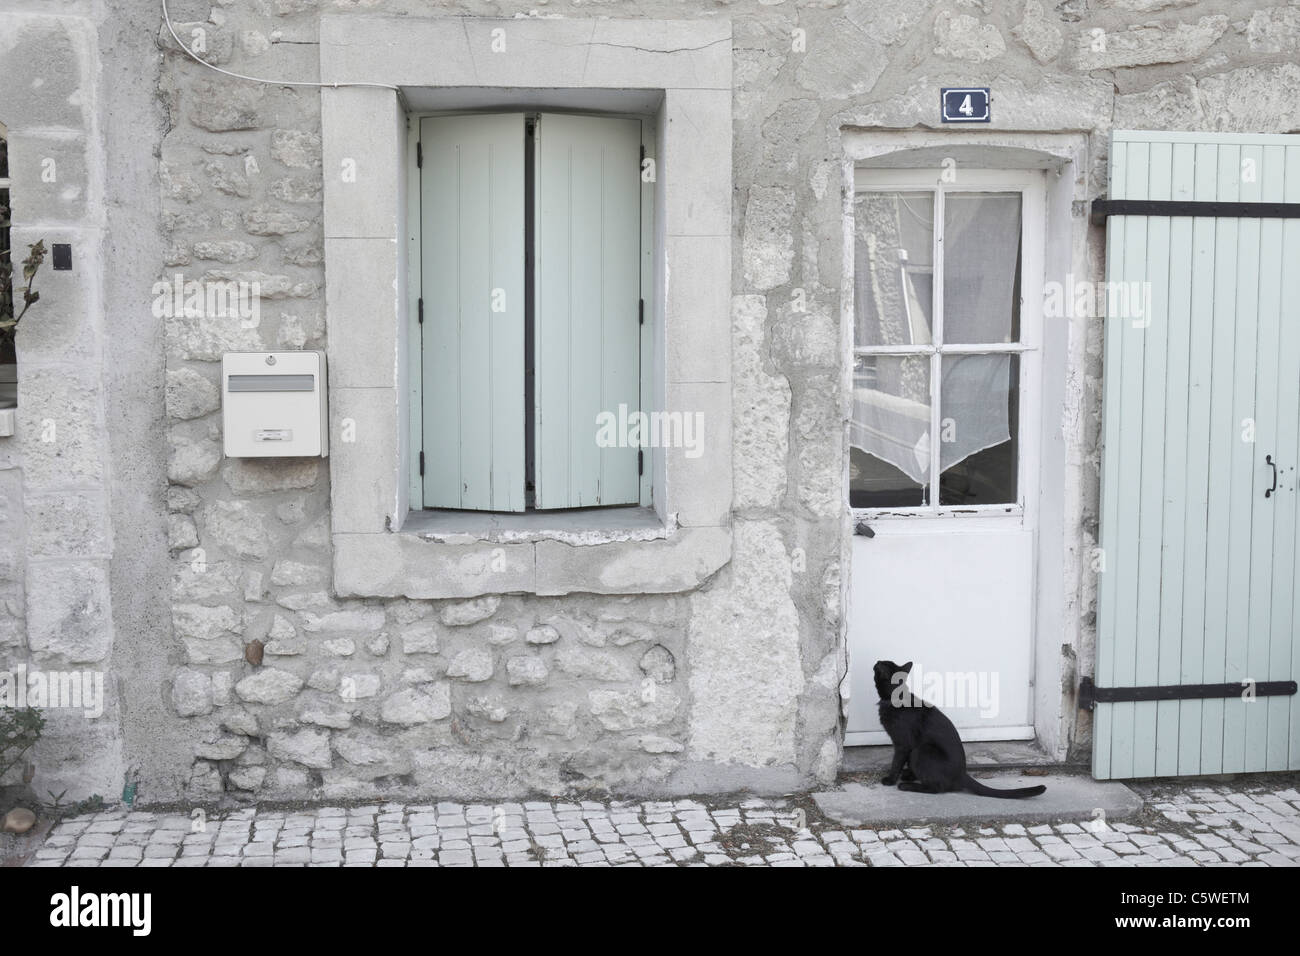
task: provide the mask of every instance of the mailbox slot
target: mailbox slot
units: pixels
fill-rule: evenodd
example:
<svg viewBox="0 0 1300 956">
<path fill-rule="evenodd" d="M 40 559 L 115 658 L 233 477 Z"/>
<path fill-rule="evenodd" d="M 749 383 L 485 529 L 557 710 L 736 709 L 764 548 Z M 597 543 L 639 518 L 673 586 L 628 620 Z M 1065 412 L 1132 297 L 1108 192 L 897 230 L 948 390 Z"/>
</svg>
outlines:
<svg viewBox="0 0 1300 956">
<path fill-rule="evenodd" d="M 314 391 L 315 386 L 315 376 L 310 374 L 292 375 L 248 375 L 231 375 L 228 380 L 228 391 L 236 392 Z"/>
</svg>

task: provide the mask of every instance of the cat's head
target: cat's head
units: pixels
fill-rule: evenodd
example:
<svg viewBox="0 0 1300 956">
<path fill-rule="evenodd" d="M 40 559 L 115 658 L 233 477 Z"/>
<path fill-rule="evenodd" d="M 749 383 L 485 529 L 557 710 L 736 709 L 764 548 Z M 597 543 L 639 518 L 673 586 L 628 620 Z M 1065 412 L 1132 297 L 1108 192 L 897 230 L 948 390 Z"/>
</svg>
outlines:
<svg viewBox="0 0 1300 956">
<path fill-rule="evenodd" d="M 885 700 L 889 699 L 894 690 L 905 682 L 913 666 L 911 661 L 901 665 L 889 660 L 882 660 L 876 662 L 873 668 L 873 675 L 876 688 L 881 699 Z"/>
</svg>

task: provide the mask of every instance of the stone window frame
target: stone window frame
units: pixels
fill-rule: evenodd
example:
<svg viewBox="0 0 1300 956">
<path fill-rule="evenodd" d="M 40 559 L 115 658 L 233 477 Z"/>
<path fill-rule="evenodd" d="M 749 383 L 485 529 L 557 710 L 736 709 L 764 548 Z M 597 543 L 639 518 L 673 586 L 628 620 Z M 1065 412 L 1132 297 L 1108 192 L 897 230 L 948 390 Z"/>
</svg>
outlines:
<svg viewBox="0 0 1300 956">
<path fill-rule="evenodd" d="M 320 19 L 321 82 L 382 84 L 401 88 L 326 86 L 321 92 L 326 302 L 331 427 L 337 430 L 329 459 L 335 592 L 341 597 L 464 598 L 487 594 L 670 593 L 695 589 L 730 560 L 732 483 L 730 350 L 732 138 L 730 21 L 396 18 L 338 14 Z M 650 93 L 658 104 L 653 299 L 654 407 L 704 412 L 705 452 L 692 460 L 683 449 L 655 449 L 650 458 L 656 500 L 652 518 L 610 515 L 589 525 L 557 521 L 549 531 L 505 514 L 483 521 L 408 522 L 409 427 L 407 107 L 414 100 L 436 96 L 445 108 L 514 102 L 522 94 L 542 95 L 558 103 Z"/>
</svg>

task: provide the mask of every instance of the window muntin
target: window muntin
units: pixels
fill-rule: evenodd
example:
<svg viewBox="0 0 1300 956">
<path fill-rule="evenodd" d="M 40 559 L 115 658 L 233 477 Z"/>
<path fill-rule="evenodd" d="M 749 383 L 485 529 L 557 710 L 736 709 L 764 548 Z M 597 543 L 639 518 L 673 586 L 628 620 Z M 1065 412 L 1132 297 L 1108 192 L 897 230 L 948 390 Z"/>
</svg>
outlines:
<svg viewBox="0 0 1300 956">
<path fill-rule="evenodd" d="M 855 314 L 853 396 L 850 429 L 850 506 L 867 509 L 904 509 L 909 513 L 930 514 L 986 510 L 1003 512 L 1021 507 L 1021 399 L 1025 371 L 1021 276 L 1027 226 L 1023 185 L 937 185 L 930 187 L 869 188 L 857 193 L 854 200 Z"/>
</svg>

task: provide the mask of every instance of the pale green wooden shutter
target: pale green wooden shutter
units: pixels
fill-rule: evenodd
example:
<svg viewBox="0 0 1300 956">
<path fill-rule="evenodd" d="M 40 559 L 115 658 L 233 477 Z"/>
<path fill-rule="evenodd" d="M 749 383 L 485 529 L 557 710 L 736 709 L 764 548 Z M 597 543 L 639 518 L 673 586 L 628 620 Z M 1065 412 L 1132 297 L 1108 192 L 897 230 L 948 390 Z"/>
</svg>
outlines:
<svg viewBox="0 0 1300 956">
<path fill-rule="evenodd" d="M 1300 297 L 1300 221 L 1290 218 L 1112 215 L 1107 226 L 1107 282 L 1150 283 L 1150 318 L 1110 316 L 1105 323 L 1104 432 L 1096 685 L 1102 689 L 1295 681 L 1300 660 L 1300 628 L 1296 618 L 1297 464 L 1300 459 L 1300 323 L 1282 316 Z M 1300 703 L 1295 695 L 1256 696 L 1236 694 L 1198 699 L 1098 702 L 1094 711 L 1093 773 L 1098 779 L 1300 769 Z M 1300 136 L 1117 132 L 1111 138 L 1110 199 L 1300 203 Z M 1266 455 L 1279 465 L 1278 490 L 1266 497 L 1273 476 Z"/>
<path fill-rule="evenodd" d="M 421 122 L 422 295 L 424 307 L 423 350 L 424 506 L 519 512 L 525 509 L 524 368 L 525 118 L 522 113 L 424 118 Z"/>
<path fill-rule="evenodd" d="M 597 422 L 601 413 L 630 416 L 639 410 L 640 188 L 640 122 L 634 120 L 543 113 L 536 126 L 535 233 L 535 318 L 536 340 L 535 487 L 537 508 L 566 508 L 639 502 L 638 449 L 630 444 L 597 445 Z"/>
</svg>

